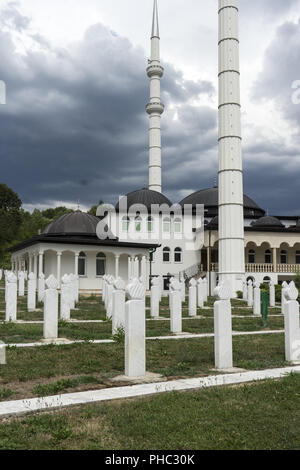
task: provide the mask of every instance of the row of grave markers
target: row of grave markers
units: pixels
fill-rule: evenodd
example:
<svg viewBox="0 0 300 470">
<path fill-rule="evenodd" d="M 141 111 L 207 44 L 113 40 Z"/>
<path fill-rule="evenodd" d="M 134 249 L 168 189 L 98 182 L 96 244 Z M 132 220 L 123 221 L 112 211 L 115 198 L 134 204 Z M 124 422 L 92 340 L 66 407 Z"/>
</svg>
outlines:
<svg viewBox="0 0 300 470">
<path fill-rule="evenodd" d="M 107 318 L 112 320 L 112 331 L 114 335 L 120 327 L 125 329 L 125 375 L 129 377 L 140 377 L 146 375 L 146 356 L 145 352 L 146 330 L 146 307 L 145 303 L 146 293 L 144 279 L 132 279 L 126 287 L 122 278 L 115 279 L 111 276 L 103 276 L 103 300 L 106 308 Z M 214 319 L 215 365 L 217 369 L 231 369 L 233 365 L 232 342 L 232 322 L 230 296 L 231 287 L 228 282 L 224 282 L 215 288 L 214 294 L 219 298 L 214 304 Z M 282 307 L 285 323 L 285 345 L 286 361 L 300 361 L 300 336 L 298 291 L 293 282 L 282 287 Z M 52 274 L 46 281 L 46 287 L 44 293 L 44 339 L 56 340 L 58 336 L 58 282 Z M 171 332 L 176 333 L 182 333 L 182 303 L 185 298 L 185 291 L 182 281 L 172 278 L 170 284 L 170 292 L 169 296 L 170 308 Z M 77 299 L 78 289 L 72 285 L 72 275 L 66 275 L 62 278 L 61 301 L 61 316 L 66 320 L 70 320 L 70 309 L 74 307 Z M 189 290 L 189 315 L 193 316 L 195 303 L 203 303 L 207 295 L 207 289 L 203 281 L 191 279 Z M 7 283 L 7 298 L 8 310 L 17 297 L 16 278 L 15 273 L 8 272 L 6 277 Z M 151 311 L 157 312 L 157 299 L 160 300 L 162 295 L 158 282 L 155 277 L 152 281 L 151 296 Z M 5 362 L 5 345 L 0 345 L 0 361 Z M 152 307 L 155 302 L 155 309 Z"/>
</svg>

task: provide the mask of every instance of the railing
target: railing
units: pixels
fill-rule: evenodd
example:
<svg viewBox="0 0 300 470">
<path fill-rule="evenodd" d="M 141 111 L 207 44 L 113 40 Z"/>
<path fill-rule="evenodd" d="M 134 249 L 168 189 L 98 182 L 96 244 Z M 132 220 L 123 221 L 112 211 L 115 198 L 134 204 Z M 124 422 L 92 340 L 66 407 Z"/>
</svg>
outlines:
<svg viewBox="0 0 300 470">
<path fill-rule="evenodd" d="M 296 274 L 294 273 L 300 272 L 300 264 L 277 264 L 275 268 L 273 264 L 263 264 L 249 263 L 245 265 L 245 271 L 249 273 L 291 273 Z M 214 272 L 218 272 L 218 263 L 212 263 L 211 266 L 211 271 Z"/>
</svg>

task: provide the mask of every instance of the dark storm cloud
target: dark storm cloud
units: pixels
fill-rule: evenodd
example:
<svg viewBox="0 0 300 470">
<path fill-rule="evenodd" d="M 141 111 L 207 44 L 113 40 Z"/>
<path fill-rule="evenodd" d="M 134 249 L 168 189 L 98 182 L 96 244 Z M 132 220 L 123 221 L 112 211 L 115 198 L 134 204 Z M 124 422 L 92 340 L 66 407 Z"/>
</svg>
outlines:
<svg viewBox="0 0 300 470">
<path fill-rule="evenodd" d="M 34 47 L 25 55 L 17 52 L 10 32 L 0 32 L 0 55 L 2 59 L 2 79 L 7 83 L 7 105 L 1 108 L 2 134 L 0 152 L 2 165 L 1 180 L 16 190 L 26 204 L 46 204 L 52 201 L 79 201 L 87 205 L 95 203 L 100 199 L 114 203 L 119 195 L 146 185 L 148 177 L 148 120 L 144 109 L 149 95 L 149 83 L 145 73 L 146 62 L 142 49 L 134 48 L 128 40 L 99 24 L 89 28 L 81 42 L 72 45 L 69 51 L 52 48 L 44 37 L 28 34 Z M 203 94 L 212 95 L 214 91 L 213 86 L 206 81 L 196 83 L 184 79 L 182 73 L 167 64 L 165 77 L 163 81 L 163 99 L 168 109 L 172 104 L 178 109 L 176 122 L 173 113 L 167 110 L 163 118 L 166 164 L 174 181 L 177 169 L 180 175 L 178 152 L 188 161 L 192 161 L 201 137 L 203 150 L 209 149 L 213 141 L 206 138 L 206 133 L 216 126 L 216 116 L 212 116 L 209 108 L 193 108 L 190 103 Z M 6 11 L 4 21 L 24 29 L 29 26 L 29 19 L 21 18 L 12 4 L 11 9 Z M 195 131 L 199 136 L 194 138 Z M 177 187 L 181 184 L 180 178 Z"/>
</svg>

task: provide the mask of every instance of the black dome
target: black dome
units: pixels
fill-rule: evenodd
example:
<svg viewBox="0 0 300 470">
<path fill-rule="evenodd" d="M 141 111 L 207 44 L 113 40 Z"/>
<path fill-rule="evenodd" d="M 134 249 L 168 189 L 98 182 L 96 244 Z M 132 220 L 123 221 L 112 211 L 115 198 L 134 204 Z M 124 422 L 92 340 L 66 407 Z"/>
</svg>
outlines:
<svg viewBox="0 0 300 470">
<path fill-rule="evenodd" d="M 140 204 L 144 205 L 149 212 L 151 209 L 151 205 L 160 205 L 165 204 L 171 207 L 172 203 L 168 198 L 161 193 L 145 188 L 127 194 L 127 209 L 136 204 Z M 119 201 L 116 206 L 116 211 L 119 211 Z"/>
<path fill-rule="evenodd" d="M 264 216 L 257 220 L 252 226 L 253 227 L 268 227 L 281 228 L 285 226 L 280 222 L 280 221 L 278 218 L 271 216 Z"/>
<path fill-rule="evenodd" d="M 213 217 L 218 215 L 218 187 L 214 187 L 212 188 L 200 190 L 188 196 L 181 201 L 180 205 L 184 206 L 185 204 L 189 204 L 195 206 L 198 204 L 203 204 L 205 207 L 205 217 Z M 244 196 L 244 216 L 250 216 L 259 217 L 265 215 L 265 211 L 258 206 L 252 199 L 245 195 Z"/>
<path fill-rule="evenodd" d="M 99 223 L 99 219 L 92 215 L 83 212 L 79 211 L 65 214 L 59 217 L 52 222 L 44 229 L 43 234 L 47 235 L 58 234 L 84 234 L 95 235 L 96 231 L 97 224 Z"/>
</svg>

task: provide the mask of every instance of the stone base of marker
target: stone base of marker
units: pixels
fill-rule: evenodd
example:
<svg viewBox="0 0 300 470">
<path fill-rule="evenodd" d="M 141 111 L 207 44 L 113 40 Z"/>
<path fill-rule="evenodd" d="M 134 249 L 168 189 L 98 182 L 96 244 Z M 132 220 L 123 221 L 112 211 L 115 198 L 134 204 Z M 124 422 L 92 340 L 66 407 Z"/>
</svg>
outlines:
<svg viewBox="0 0 300 470">
<path fill-rule="evenodd" d="M 121 375 L 114 378 L 110 380 L 115 383 L 116 382 L 123 382 L 140 384 L 147 383 L 160 382 L 165 381 L 168 379 L 159 374 L 148 372 L 143 376 L 135 377 L 130 377 L 125 375 Z"/>
<path fill-rule="evenodd" d="M 222 282 L 215 290 L 215 294 L 221 299 L 214 303 L 214 335 L 215 357 L 215 367 L 219 370 L 228 370 L 233 368 L 232 336 L 232 322 L 230 298 L 231 294 L 231 286 L 229 281 Z"/>
<path fill-rule="evenodd" d="M 216 371 L 220 372 L 221 371 L 228 374 L 248 372 L 248 370 L 246 369 L 236 367 L 232 367 L 230 368 L 220 369 L 212 368 L 214 369 L 210 369 L 215 372 Z"/>
</svg>

